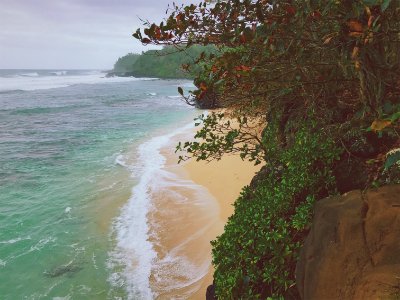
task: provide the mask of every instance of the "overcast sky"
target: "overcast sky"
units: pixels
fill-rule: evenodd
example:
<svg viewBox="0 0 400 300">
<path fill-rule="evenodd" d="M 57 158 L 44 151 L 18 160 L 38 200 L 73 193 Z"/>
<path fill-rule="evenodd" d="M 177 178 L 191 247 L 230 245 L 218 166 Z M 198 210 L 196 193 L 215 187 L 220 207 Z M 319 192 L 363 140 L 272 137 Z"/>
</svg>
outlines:
<svg viewBox="0 0 400 300">
<path fill-rule="evenodd" d="M 19 69 L 24 68 L 41 69 L 111 69 L 117 58 L 131 52 L 139 53 L 150 48 L 144 46 L 130 35 L 142 24 L 139 18 L 160 22 L 164 17 L 167 6 L 174 0 L 0 0 L 0 69 Z M 182 0 L 174 2 L 192 3 L 190 0 Z"/>
</svg>

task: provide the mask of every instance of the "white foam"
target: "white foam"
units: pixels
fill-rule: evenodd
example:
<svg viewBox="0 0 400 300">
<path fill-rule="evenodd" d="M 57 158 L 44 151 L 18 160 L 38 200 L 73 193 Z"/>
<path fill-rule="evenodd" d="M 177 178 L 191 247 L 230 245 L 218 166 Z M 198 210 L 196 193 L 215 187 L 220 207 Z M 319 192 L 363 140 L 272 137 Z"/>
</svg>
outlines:
<svg viewBox="0 0 400 300">
<path fill-rule="evenodd" d="M 36 244 L 32 246 L 28 252 L 28 253 L 34 251 L 39 251 L 43 248 L 49 243 L 54 242 L 56 239 L 53 237 L 48 237 L 43 239 L 42 239 Z"/>
<path fill-rule="evenodd" d="M 67 75 L 67 71 L 53 71 L 55 72 L 50 72 L 51 75 L 60 76 L 62 76 Z"/>
<path fill-rule="evenodd" d="M 70 213 L 72 208 L 70 207 L 66 207 L 65 210 L 66 215 L 67 214 Z"/>
<path fill-rule="evenodd" d="M 125 286 L 128 294 L 128 299 L 153 299 L 154 295 L 150 286 L 150 277 L 154 262 L 157 256 L 152 244 L 149 240 L 149 227 L 147 215 L 150 210 L 152 205 L 150 193 L 150 188 L 156 182 L 152 181 L 162 172 L 166 159 L 161 155 L 160 150 L 173 136 L 186 131 L 190 128 L 193 128 L 193 124 L 191 123 L 171 133 L 163 136 L 155 137 L 139 146 L 138 151 L 138 165 L 134 173 L 138 172 L 141 176 L 138 184 L 132 189 L 132 193 L 128 202 L 121 210 L 120 216 L 115 219 L 113 223 L 113 231 L 116 241 L 116 247 L 110 254 L 109 266 L 113 271 L 109 281 L 116 287 Z M 122 267 L 122 271 L 117 271 Z"/>
<path fill-rule="evenodd" d="M 124 155 L 120 154 L 115 158 L 115 164 L 119 165 L 123 167 L 127 168 L 129 167 L 125 161 L 125 159 Z"/>
<path fill-rule="evenodd" d="M 92 254 L 92 260 L 94 268 L 97 270 L 98 268 L 96 261 L 96 256 L 94 252 Z"/>
<path fill-rule="evenodd" d="M 27 73 L 26 75 L 19 77 L 0 77 L 0 91 L 11 91 L 16 90 L 27 91 L 57 88 L 66 87 L 78 84 L 93 84 L 106 83 L 125 82 L 143 80 L 154 80 L 149 78 L 120 77 L 105 77 L 105 74 L 99 73 L 90 73 L 82 75 L 64 76 L 44 76 L 32 75 L 35 73 Z"/>
<path fill-rule="evenodd" d="M 150 93 L 146 93 L 146 95 L 151 96 L 156 96 L 157 94 L 158 93 L 151 92 Z"/>
<path fill-rule="evenodd" d="M 208 271 L 210 266 L 210 262 L 206 262 L 200 266 L 195 265 L 189 261 L 186 257 L 169 254 L 159 261 L 155 267 L 155 281 L 158 286 L 162 288 L 163 292 L 169 292 L 175 289 L 181 289 L 192 285 L 200 280 L 206 275 Z M 186 296 L 190 296 L 191 292 L 190 290 Z"/>
<path fill-rule="evenodd" d="M 18 75 L 18 76 L 25 77 L 37 77 L 40 75 L 36 72 L 32 72 L 28 73 L 23 73 Z"/>
<path fill-rule="evenodd" d="M 0 244 L 12 244 L 16 243 L 20 241 L 26 240 L 30 240 L 32 238 L 29 236 L 24 238 L 20 237 L 19 237 L 5 241 L 0 241 Z"/>
</svg>

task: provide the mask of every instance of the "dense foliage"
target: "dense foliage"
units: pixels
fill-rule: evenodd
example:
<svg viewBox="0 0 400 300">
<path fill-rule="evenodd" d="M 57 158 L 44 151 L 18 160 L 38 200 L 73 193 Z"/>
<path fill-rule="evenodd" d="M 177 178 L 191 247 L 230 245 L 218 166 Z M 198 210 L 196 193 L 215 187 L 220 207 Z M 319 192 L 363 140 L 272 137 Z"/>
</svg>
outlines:
<svg viewBox="0 0 400 300">
<path fill-rule="evenodd" d="M 118 58 L 118 59 L 114 65 L 113 71 L 116 72 L 121 72 L 121 73 L 125 72 L 129 72 L 133 70 L 133 66 L 139 57 L 140 55 L 138 54 L 130 53 L 120 58 Z"/>
<path fill-rule="evenodd" d="M 293 146 L 282 152 L 273 140 L 277 130 L 275 126 L 268 126 L 265 136 L 269 141 L 267 145 L 267 155 L 270 163 L 265 169 L 259 182 L 252 187 L 245 188 L 241 196 L 235 203 L 235 212 L 226 225 L 224 234 L 212 243 L 213 247 L 213 261 L 215 268 L 215 279 L 216 291 L 221 299 L 246 299 L 265 298 L 269 296 L 278 296 L 284 293 L 294 282 L 294 271 L 300 247 L 310 221 L 312 205 L 316 199 L 335 191 L 335 182 L 332 170 L 335 160 L 339 159 L 340 151 L 336 146 L 334 142 L 316 128 L 312 122 L 306 122 L 296 134 Z M 310 128 L 314 134 L 310 135 Z"/>
<path fill-rule="evenodd" d="M 235 205 L 235 214 L 229 219 L 224 232 L 213 244 L 213 262 L 216 268 L 214 276 L 217 296 L 222 299 L 248 299 L 282 296 L 294 280 L 294 268 L 299 249 L 305 235 L 313 202 L 331 193 L 399 181 L 400 115 L 400 2 L 393 0 L 281 0 L 227 0 L 209 4 L 203 2 L 198 5 L 174 6 L 170 9 L 168 18 L 160 24 L 147 23 L 143 33 L 139 29 L 133 35 L 144 43 L 182 45 L 189 49 L 193 44 L 216 45 L 219 54 L 200 54 L 201 68 L 194 81 L 197 89 L 185 97 L 188 102 L 195 104 L 210 103 L 214 106 L 229 107 L 229 117 L 238 120 L 234 125 L 222 113 L 205 115 L 198 120 L 202 127 L 196 134 L 197 140 L 178 145 L 178 149 L 186 150 L 188 156 L 203 160 L 218 159 L 227 152 L 238 152 L 241 157 L 266 164 L 260 178 L 243 192 Z M 253 124 L 263 124 L 265 130 L 254 133 Z"/>
<path fill-rule="evenodd" d="M 199 73 L 200 66 L 194 66 L 189 69 L 189 66 L 195 63 L 199 56 L 202 52 L 209 53 L 213 53 L 213 47 L 209 46 L 205 47 L 201 46 L 194 46 L 183 51 L 183 49 L 169 46 L 165 46 L 160 50 L 149 50 L 140 54 L 128 54 L 118 59 L 114 66 L 114 73 L 121 75 L 126 75 L 138 77 L 176 78 L 193 78 L 195 74 Z"/>
</svg>

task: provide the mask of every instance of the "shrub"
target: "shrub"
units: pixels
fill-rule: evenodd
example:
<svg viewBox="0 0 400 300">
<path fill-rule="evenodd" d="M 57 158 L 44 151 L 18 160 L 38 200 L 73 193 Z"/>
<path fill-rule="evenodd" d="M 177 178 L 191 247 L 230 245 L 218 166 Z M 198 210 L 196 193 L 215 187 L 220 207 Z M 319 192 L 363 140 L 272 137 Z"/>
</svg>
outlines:
<svg viewBox="0 0 400 300">
<path fill-rule="evenodd" d="M 283 294 L 294 282 L 294 271 L 298 255 L 311 218 L 313 204 L 316 199 L 335 192 L 335 182 L 331 171 L 333 163 L 339 158 L 340 150 L 325 133 L 318 130 L 312 122 L 305 122 L 295 135 L 293 145 L 286 150 L 278 149 L 273 141 L 276 131 L 275 126 L 270 125 L 265 132 L 264 138 L 269 140 L 266 156 L 271 158 L 267 166 L 269 172 L 252 188 L 248 187 L 244 188 L 241 195 L 235 203 L 235 213 L 230 217 L 223 234 L 212 242 L 213 250 L 213 263 L 215 267 L 214 279 L 218 298 L 223 299 L 248 299 L 272 297 L 277 297 Z"/>
</svg>

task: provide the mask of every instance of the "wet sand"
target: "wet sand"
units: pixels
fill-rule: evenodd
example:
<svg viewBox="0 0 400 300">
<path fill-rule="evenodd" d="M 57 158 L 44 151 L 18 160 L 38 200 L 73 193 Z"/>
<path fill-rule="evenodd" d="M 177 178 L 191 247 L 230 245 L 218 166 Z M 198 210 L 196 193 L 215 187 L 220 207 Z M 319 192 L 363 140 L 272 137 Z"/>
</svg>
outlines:
<svg viewBox="0 0 400 300">
<path fill-rule="evenodd" d="M 233 212 L 233 203 L 240 193 L 242 187 L 249 184 L 254 175 L 260 168 L 247 161 L 242 161 L 238 155 L 223 157 L 220 161 L 206 162 L 198 162 L 191 160 L 177 165 L 178 155 L 174 153 L 175 145 L 180 141 L 184 141 L 194 135 L 192 131 L 179 136 L 175 136 L 167 146 L 162 148 L 161 152 L 167 159 L 164 170 L 169 174 L 164 180 L 164 186 L 157 191 L 152 191 L 153 207 L 148 217 L 151 230 L 150 236 L 157 254 L 157 261 L 154 265 L 150 282 L 153 290 L 159 299 L 205 299 L 206 289 L 212 282 L 211 247 L 210 242 L 223 232 L 223 227 L 229 217 Z"/>
</svg>

